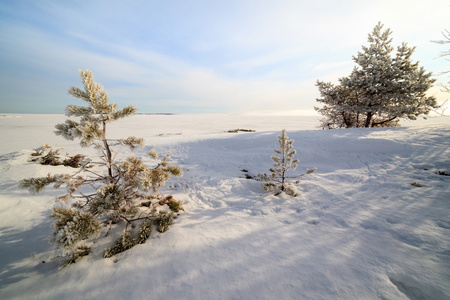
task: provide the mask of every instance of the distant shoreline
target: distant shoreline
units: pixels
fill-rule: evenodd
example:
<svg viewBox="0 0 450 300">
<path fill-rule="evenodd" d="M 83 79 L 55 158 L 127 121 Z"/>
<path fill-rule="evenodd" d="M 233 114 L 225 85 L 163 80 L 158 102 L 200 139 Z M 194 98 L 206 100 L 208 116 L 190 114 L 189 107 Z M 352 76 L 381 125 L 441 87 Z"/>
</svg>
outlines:
<svg viewBox="0 0 450 300">
<path fill-rule="evenodd" d="M 65 113 L 61 112 L 63 113 L 0 113 L 0 116 L 4 116 L 19 115 L 64 115 Z M 176 113 L 136 113 L 136 115 L 176 115 Z"/>
<path fill-rule="evenodd" d="M 175 113 L 136 113 L 136 115 L 175 115 Z"/>
</svg>

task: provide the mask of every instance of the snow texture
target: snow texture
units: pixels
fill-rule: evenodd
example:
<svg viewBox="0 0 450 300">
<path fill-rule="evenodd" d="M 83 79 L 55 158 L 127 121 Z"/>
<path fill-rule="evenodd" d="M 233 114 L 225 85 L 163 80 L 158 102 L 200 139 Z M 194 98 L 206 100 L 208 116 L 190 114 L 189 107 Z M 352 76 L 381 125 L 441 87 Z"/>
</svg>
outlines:
<svg viewBox="0 0 450 300">
<path fill-rule="evenodd" d="M 106 239 L 98 239 L 92 246 L 93 254 L 82 258 L 75 264 L 60 270 L 54 248 L 48 241 L 52 232 L 50 214 L 56 198 L 62 192 L 49 187 L 36 196 L 18 188 L 18 181 L 25 178 L 73 171 L 65 166 L 43 166 L 29 161 L 30 154 L 44 143 L 62 148 L 61 153 L 95 155 L 95 150 L 80 147 L 76 141 L 68 141 L 53 134 L 54 125 L 66 120 L 63 115 L 0 115 L 0 269 L 0 299 L 450 299 L 450 176 L 438 175 L 439 171 L 450 173 L 450 118 L 440 118 L 406 123 L 402 128 L 316 130 L 317 117 L 223 115 L 179 115 L 165 116 L 139 115 L 111 124 L 110 133 L 119 137 L 131 134 L 145 139 L 145 147 L 134 152 L 143 160 L 152 148 L 159 153 L 171 152 L 173 162 L 183 168 L 184 177 L 169 180 L 164 189 L 178 200 L 183 200 L 186 211 L 177 218 L 169 231 L 163 234 L 154 231 L 148 242 L 105 260 L 101 251 L 114 243 L 113 233 Z M 276 137 L 284 127 L 294 142 L 300 169 L 317 167 L 317 171 L 304 178 L 298 187 L 299 195 L 295 198 L 263 191 L 263 182 L 245 178 L 267 171 L 272 166 L 271 156 L 277 145 Z M 235 128 L 253 129 L 257 132 L 226 133 Z M 130 153 L 126 150 L 117 155 L 126 158 Z"/>
</svg>

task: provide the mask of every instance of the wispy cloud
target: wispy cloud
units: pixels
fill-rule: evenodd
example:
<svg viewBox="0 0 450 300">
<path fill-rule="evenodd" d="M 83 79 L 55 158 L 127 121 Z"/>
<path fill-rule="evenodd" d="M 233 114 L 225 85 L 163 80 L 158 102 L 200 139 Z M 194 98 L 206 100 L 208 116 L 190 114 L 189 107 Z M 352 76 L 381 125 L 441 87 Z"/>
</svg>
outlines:
<svg viewBox="0 0 450 300">
<path fill-rule="evenodd" d="M 117 99 L 120 105 L 135 104 L 149 110 L 196 111 L 209 110 L 223 111 L 312 109 L 318 94 L 315 84 L 316 79 L 334 81 L 350 72 L 353 65 L 351 58 L 366 41 L 367 35 L 380 20 L 394 31 L 394 44 L 400 44 L 403 40 L 418 46 L 416 58 L 431 72 L 444 65 L 435 59 L 442 46 L 428 42 L 440 37 L 440 33 L 448 24 L 449 7 L 444 0 L 424 1 L 293 1 L 265 2 L 248 0 L 247 1 L 202 1 L 194 3 L 183 1 L 164 2 L 154 1 L 135 1 L 128 3 L 105 1 L 76 1 L 66 2 L 42 1 L 15 4 L 3 2 L 0 6 L 0 82 L 2 110 L 45 109 L 37 101 L 45 102 L 55 112 L 62 112 L 65 106 L 73 101 L 66 93 L 69 86 L 79 84 L 78 69 L 91 69 L 99 82 L 104 85 L 113 101 Z M 108 13 L 102 13 L 106 6 Z"/>
</svg>

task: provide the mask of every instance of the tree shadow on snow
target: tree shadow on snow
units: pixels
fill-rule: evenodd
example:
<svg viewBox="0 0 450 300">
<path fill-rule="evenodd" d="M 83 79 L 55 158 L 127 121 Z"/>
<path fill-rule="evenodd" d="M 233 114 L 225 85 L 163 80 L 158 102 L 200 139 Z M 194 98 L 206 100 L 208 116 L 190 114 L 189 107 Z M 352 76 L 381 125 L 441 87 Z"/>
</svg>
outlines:
<svg viewBox="0 0 450 300">
<path fill-rule="evenodd" d="M 1 232 L 0 241 L 0 253 L 3 253 L 0 257 L 0 289 L 6 286 L 20 281 L 30 276 L 35 271 L 37 271 L 36 266 L 43 264 L 48 263 L 42 254 L 48 252 L 52 247 L 49 243 L 49 237 L 51 233 L 51 220 L 47 220 L 34 227 L 25 231 L 14 230 L 6 228 Z"/>
</svg>

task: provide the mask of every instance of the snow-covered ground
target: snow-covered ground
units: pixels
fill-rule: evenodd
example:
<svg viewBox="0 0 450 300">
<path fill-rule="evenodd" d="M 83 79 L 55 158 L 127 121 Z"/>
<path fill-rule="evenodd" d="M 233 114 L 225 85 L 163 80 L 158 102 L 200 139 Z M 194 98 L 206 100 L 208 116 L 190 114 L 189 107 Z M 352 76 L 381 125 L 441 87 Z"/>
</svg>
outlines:
<svg viewBox="0 0 450 300">
<path fill-rule="evenodd" d="M 132 135 L 145 138 L 146 148 L 135 151 L 137 156 L 142 156 L 152 148 L 161 153 L 171 152 L 173 161 L 184 169 L 184 176 L 169 181 L 164 190 L 184 202 L 185 210 L 167 233 L 159 234 L 155 230 L 148 242 L 111 258 L 104 259 L 101 252 L 112 240 L 99 240 L 93 245 L 94 253 L 66 268 L 58 270 L 58 260 L 48 239 L 52 231 L 49 213 L 61 191 L 48 188 L 38 195 L 32 195 L 16 186 L 20 179 L 52 173 L 74 172 L 66 167 L 42 166 L 28 161 L 32 150 L 46 143 L 74 155 L 79 153 L 95 155 L 95 150 L 80 147 L 76 141 L 67 141 L 53 134 L 54 125 L 67 119 L 62 115 L 10 115 L 0 115 L 0 290 L 0 299 L 450 299 L 450 176 L 438 175 L 439 170 L 450 174 L 450 118 L 432 118 L 426 121 L 406 122 L 402 128 L 317 130 L 318 117 L 238 115 L 138 115 L 110 126 L 110 137 L 125 137 Z M 272 163 L 270 158 L 278 144 L 276 137 L 284 127 L 294 143 L 300 163 L 298 173 L 317 166 L 317 171 L 305 177 L 298 186 L 299 197 L 276 196 L 264 191 L 261 182 L 245 178 L 246 174 L 252 175 L 267 172 Z M 226 133 L 237 128 L 257 130 L 250 133 Z M 118 155 L 125 158 L 129 153 L 125 152 Z"/>
</svg>

